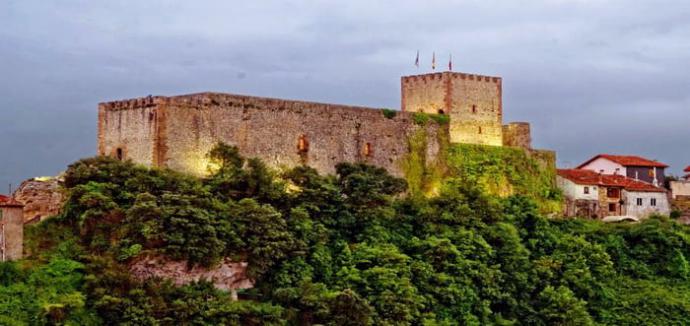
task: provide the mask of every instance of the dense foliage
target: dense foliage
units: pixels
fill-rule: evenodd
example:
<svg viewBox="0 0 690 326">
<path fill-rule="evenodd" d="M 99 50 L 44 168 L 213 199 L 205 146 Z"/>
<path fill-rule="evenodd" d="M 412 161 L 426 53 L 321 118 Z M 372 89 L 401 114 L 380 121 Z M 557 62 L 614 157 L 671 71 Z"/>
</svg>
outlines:
<svg viewBox="0 0 690 326">
<path fill-rule="evenodd" d="M 451 144 L 448 149 L 447 158 L 450 176 L 462 179 L 466 182 L 476 184 L 488 193 L 504 197 L 516 194 L 525 195 L 535 199 L 541 213 L 552 214 L 560 212 L 562 197 L 560 191 L 554 183 L 556 172 L 554 158 L 550 158 L 543 152 L 533 151 L 529 154 L 520 148 L 475 145 L 469 144 Z"/>
<path fill-rule="evenodd" d="M 258 160 L 242 158 L 235 148 L 220 144 L 210 154 L 214 167 L 209 177 L 200 179 L 165 170 L 150 169 L 106 158 L 84 159 L 70 166 L 64 181 L 69 197 L 62 215 L 27 229 L 26 248 L 30 256 L 21 262 L 0 264 L 0 324 L 125 324 L 140 325 L 217 324 L 440 325 L 466 324 L 527 325 L 655 324 L 660 325 L 687 325 L 690 312 L 690 229 L 660 217 L 637 224 L 610 225 L 592 221 L 548 219 L 541 216 L 533 199 L 520 196 L 500 197 L 488 195 L 482 187 L 457 177 L 444 182 L 435 197 L 407 196 L 407 182 L 393 177 L 380 168 L 358 164 L 339 164 L 334 176 L 322 176 L 309 167 L 298 167 L 277 176 Z M 240 293 L 241 301 L 232 301 L 229 294 L 215 289 L 206 281 L 178 287 L 163 280 L 136 281 L 128 274 L 127 263 L 146 254 L 161 254 L 196 265 L 212 266 L 224 256 L 249 262 L 249 273 L 256 281 L 255 288 Z"/>
</svg>

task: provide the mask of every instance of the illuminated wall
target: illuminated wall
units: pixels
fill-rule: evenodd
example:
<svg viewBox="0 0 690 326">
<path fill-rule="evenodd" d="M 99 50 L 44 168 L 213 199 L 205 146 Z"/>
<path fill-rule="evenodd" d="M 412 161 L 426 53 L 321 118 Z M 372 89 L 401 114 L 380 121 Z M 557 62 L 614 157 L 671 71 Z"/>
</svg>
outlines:
<svg viewBox="0 0 690 326">
<path fill-rule="evenodd" d="M 443 72 L 430 74 L 402 77 L 401 84 L 402 102 L 401 106 L 403 111 L 411 112 L 442 113 L 450 116 L 450 141 L 454 143 L 463 143 L 502 146 L 503 142 L 502 131 L 502 78 L 451 72 Z"/>
<path fill-rule="evenodd" d="M 201 175 L 207 172 L 208 162 L 206 155 L 215 144 L 220 141 L 237 146 L 245 157 L 258 157 L 271 166 L 281 168 L 305 164 L 315 168 L 322 173 L 335 173 L 334 166 L 341 162 L 363 162 L 383 167 L 393 174 L 403 176 L 402 161 L 409 152 L 409 137 L 423 128 L 426 137 L 428 162 L 433 162 L 439 151 L 439 133 L 448 131 L 434 122 L 422 126 L 415 124 L 411 113 L 398 112 L 394 117 L 386 117 L 382 110 L 368 108 L 213 93 L 204 93 L 183 96 L 153 98 L 151 106 L 137 104 L 137 100 L 102 104 L 101 120 L 99 135 L 99 152 L 103 155 L 116 156 L 115 148 L 126 148 L 126 157 L 142 164 L 167 167 L 176 170 Z M 309 145 L 306 150 L 298 148 L 301 137 Z M 143 119 L 148 121 L 132 121 L 136 119 Z"/>
</svg>

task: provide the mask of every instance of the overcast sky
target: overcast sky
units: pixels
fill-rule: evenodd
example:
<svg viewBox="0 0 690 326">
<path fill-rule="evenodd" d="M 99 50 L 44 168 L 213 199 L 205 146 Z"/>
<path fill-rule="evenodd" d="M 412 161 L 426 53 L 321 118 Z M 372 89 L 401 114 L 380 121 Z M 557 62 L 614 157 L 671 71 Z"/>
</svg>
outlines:
<svg viewBox="0 0 690 326">
<path fill-rule="evenodd" d="M 684 0 L 556 1 L 372 1 L 275 1 L 186 1 L 0 0 L 0 193 L 6 192 L 7 185 L 35 176 L 55 175 L 76 159 L 96 154 L 97 102 L 150 95 L 171 95 L 205 91 L 215 91 L 378 107 L 400 108 L 400 75 L 430 72 L 432 50 L 443 68 L 452 52 L 454 70 L 503 77 L 505 121 L 531 121 L 534 147 L 558 150 L 559 166 L 570 167 L 598 153 L 637 154 L 672 165 L 671 172 L 678 175 L 690 160 L 690 2 Z M 414 68 L 415 51 L 420 50 L 421 68 Z"/>
</svg>

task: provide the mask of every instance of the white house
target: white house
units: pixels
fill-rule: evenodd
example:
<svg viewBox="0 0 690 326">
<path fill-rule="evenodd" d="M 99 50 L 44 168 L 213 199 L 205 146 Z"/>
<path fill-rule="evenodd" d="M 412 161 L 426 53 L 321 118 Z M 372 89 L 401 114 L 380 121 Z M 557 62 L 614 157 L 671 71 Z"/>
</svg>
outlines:
<svg viewBox="0 0 690 326">
<path fill-rule="evenodd" d="M 599 173 L 610 175 L 621 175 L 633 179 L 649 183 L 658 186 L 664 185 L 665 179 L 665 169 L 669 166 L 657 161 L 651 160 L 637 156 L 621 155 L 600 154 L 579 165 L 576 169 L 590 170 Z"/>
</svg>

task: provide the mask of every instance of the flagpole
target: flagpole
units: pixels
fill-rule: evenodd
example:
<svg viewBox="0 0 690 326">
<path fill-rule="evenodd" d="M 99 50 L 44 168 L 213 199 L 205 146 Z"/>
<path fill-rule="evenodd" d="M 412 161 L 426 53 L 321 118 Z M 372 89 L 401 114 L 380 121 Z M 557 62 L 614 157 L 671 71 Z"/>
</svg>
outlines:
<svg viewBox="0 0 690 326">
<path fill-rule="evenodd" d="M 435 52 L 432 52 L 432 70 L 435 70 L 436 64 L 435 56 Z"/>
<path fill-rule="evenodd" d="M 415 61 L 415 65 L 418 70 L 419 68 L 419 50 L 417 50 L 416 58 Z"/>
</svg>

